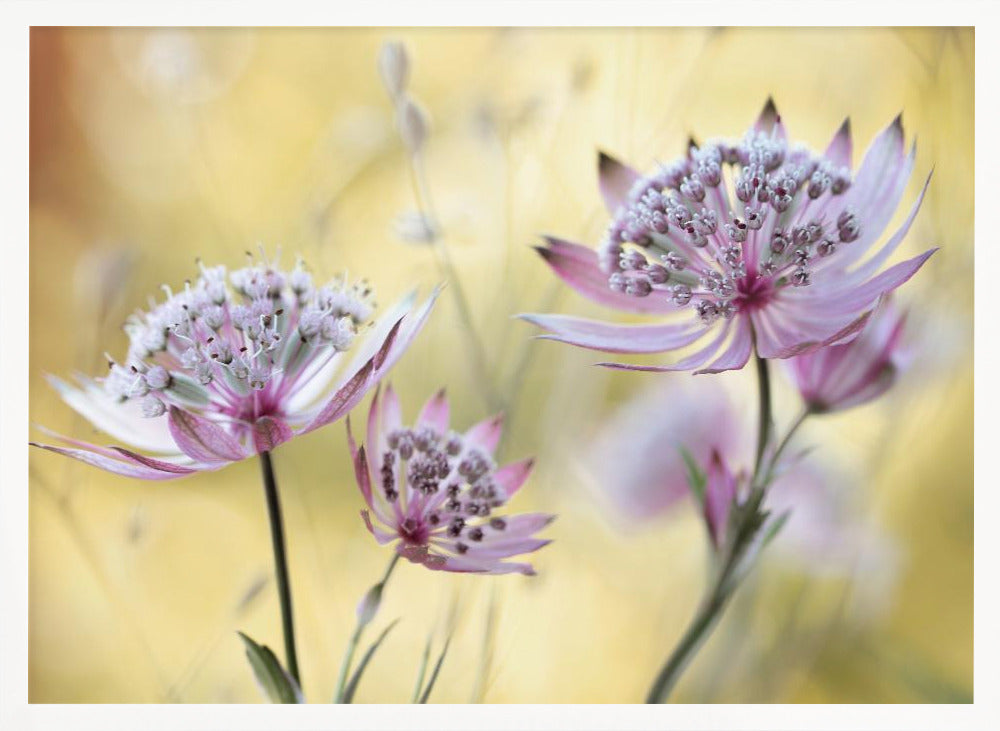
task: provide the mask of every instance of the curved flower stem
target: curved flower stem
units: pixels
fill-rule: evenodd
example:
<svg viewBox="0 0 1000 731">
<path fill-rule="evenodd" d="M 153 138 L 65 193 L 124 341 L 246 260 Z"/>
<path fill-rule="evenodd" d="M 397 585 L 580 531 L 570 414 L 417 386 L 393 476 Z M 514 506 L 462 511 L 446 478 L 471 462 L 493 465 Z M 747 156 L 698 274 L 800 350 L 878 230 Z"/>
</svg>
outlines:
<svg viewBox="0 0 1000 731">
<path fill-rule="evenodd" d="M 774 475 L 774 471 L 782 454 L 799 428 L 808 416 L 814 412 L 806 406 L 789 428 L 777 446 L 769 461 L 767 470 L 764 477 L 763 484 L 769 484 Z"/>
<path fill-rule="evenodd" d="M 750 485 L 756 485 L 758 478 L 761 474 L 761 467 L 771 434 L 771 399 L 769 371 L 766 360 L 755 354 L 760 408 L 759 411 L 758 438 L 753 479 Z"/>
<path fill-rule="evenodd" d="M 663 703 L 721 616 L 738 583 L 736 571 L 762 524 L 760 509 L 765 493 L 767 483 L 762 468 L 771 433 L 771 401 L 770 382 L 767 361 L 756 355 L 760 409 L 759 430 L 754 473 L 750 483 L 750 493 L 742 505 L 734 506 L 734 523 L 715 576 L 688 628 L 658 674 L 646 698 L 646 703 Z"/>
<path fill-rule="evenodd" d="M 349 640 L 340 669 L 334 699 L 334 703 L 342 703 L 347 682 L 347 677 L 364 628 L 374 616 L 363 618 L 359 616 L 358 622 Z M 384 589 L 399 559 L 399 554 L 394 552 L 392 557 L 381 580 L 371 589 L 377 589 L 380 595 Z"/>
<path fill-rule="evenodd" d="M 269 451 L 259 453 L 270 525 L 274 558 L 276 579 L 280 602 L 287 668 L 289 672 L 301 689 L 301 682 L 295 646 L 294 628 L 291 593 L 289 580 L 282 515 L 272 461 Z"/>
<path fill-rule="evenodd" d="M 496 411 L 503 407 L 503 401 L 496 392 L 489 369 L 489 361 L 484 344 L 477 331 L 469 302 L 455 266 L 432 201 L 424 169 L 422 156 L 417 153 L 410 156 L 410 173 L 415 196 L 418 207 L 433 235 L 433 246 L 441 274 L 451 285 L 459 315 L 469 340 L 469 346 L 479 374 L 487 406 Z"/>
</svg>

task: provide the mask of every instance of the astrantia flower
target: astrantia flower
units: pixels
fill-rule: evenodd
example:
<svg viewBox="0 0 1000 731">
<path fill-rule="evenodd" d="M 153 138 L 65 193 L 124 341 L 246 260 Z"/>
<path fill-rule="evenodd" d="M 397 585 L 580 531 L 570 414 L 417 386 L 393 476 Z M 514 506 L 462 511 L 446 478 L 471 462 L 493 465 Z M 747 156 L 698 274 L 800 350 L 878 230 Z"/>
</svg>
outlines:
<svg viewBox="0 0 1000 731">
<path fill-rule="evenodd" d="M 621 513 L 631 526 L 634 521 L 654 519 L 690 494 L 683 450 L 699 465 L 707 464 L 714 449 L 726 454 L 737 454 L 742 445 L 739 422 L 723 390 L 715 383 L 700 380 L 679 382 L 668 378 L 643 391 L 602 422 L 601 430 L 585 452 L 585 466 L 602 498 Z"/>
<path fill-rule="evenodd" d="M 809 409 L 817 413 L 843 410 L 869 402 L 886 392 L 894 383 L 906 358 L 901 348 L 905 317 L 887 301 L 877 309 L 861 333 L 849 343 L 829 346 L 786 360 L 787 370 Z"/>
<path fill-rule="evenodd" d="M 551 542 L 534 536 L 555 518 L 548 514 L 499 515 L 496 511 L 504 506 L 528 478 L 534 462 L 528 459 L 497 468 L 492 456 L 501 436 L 502 418 L 485 419 L 462 434 L 449 430 L 449 405 L 443 390 L 429 400 L 412 428 L 403 427 L 397 394 L 389 387 L 380 398 L 377 393 L 368 415 L 367 444 L 357 448 L 348 423 L 349 441 L 358 483 L 369 509 L 361 511 L 367 528 L 381 545 L 396 541 L 396 552 L 411 561 L 435 570 L 497 574 L 517 572 L 533 576 L 532 565 L 503 560 L 535 551 Z"/>
<path fill-rule="evenodd" d="M 740 411 L 719 387 L 700 381 L 673 381 L 653 380 L 611 417 L 590 447 L 587 466 L 606 500 L 628 518 L 627 530 L 679 513 L 693 494 L 688 482 L 689 470 L 680 450 L 686 450 L 704 479 L 700 516 L 713 546 L 717 551 L 724 543 L 733 501 L 743 501 L 749 489 L 749 472 L 741 467 L 740 457 L 751 444 L 752 428 L 742 422 Z M 790 513 L 775 548 L 784 563 L 801 565 L 811 573 L 843 573 L 854 569 L 864 551 L 873 551 L 884 558 L 887 539 L 850 510 L 850 485 L 853 480 L 810 456 L 804 459 L 783 459 L 768 490 L 763 507 L 775 517 Z"/>
<path fill-rule="evenodd" d="M 935 250 L 881 270 L 907 234 L 923 198 L 926 185 L 903 224 L 881 247 L 874 248 L 899 203 L 913 167 L 915 147 L 906 155 L 901 120 L 898 116 L 873 142 L 856 173 L 852 175 L 850 126 L 846 120 L 822 155 L 789 144 L 785 129 L 771 101 L 742 141 L 691 145 L 687 156 L 644 176 L 602 153 L 599 168 L 602 196 L 613 217 L 599 252 L 551 237 L 539 252 L 556 273 L 576 290 L 599 303 L 631 312 L 676 316 L 665 324 L 619 325 L 555 315 L 528 315 L 524 318 L 549 331 L 545 337 L 588 348 L 619 353 L 658 353 L 698 344 L 697 351 L 670 366 L 605 365 L 636 370 L 718 372 L 743 367 L 754 348 L 762 358 L 785 358 L 853 337 L 881 297 L 908 280 Z"/>
<path fill-rule="evenodd" d="M 153 458 L 120 446 L 104 447 L 59 437 L 73 447 L 39 446 L 121 475 L 156 480 L 178 478 L 200 471 L 218 469 L 230 463 L 271 450 L 292 437 L 328 424 L 345 415 L 399 358 L 425 322 L 435 296 L 411 313 L 412 296 L 375 323 L 371 323 L 375 305 L 369 285 L 338 279 L 317 287 L 301 262 L 291 271 L 282 271 L 275 263 L 250 261 L 246 267 L 228 273 L 225 267 L 201 267 L 200 277 L 175 294 L 165 285 L 166 300 L 130 317 L 125 326 L 131 344 L 123 361 L 110 360 L 108 374 L 97 381 L 78 374 L 79 388 L 56 378 L 49 379 L 66 402 L 96 427 L 131 447 L 155 453 Z"/>
</svg>

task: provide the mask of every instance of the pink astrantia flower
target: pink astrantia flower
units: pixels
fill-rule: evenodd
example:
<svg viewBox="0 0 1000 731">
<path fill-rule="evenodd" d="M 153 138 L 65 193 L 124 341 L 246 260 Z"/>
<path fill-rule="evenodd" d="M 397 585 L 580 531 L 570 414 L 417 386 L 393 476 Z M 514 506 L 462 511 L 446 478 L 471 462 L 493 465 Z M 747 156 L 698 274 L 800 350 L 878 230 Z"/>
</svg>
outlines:
<svg viewBox="0 0 1000 731">
<path fill-rule="evenodd" d="M 400 357 L 425 322 L 437 292 L 412 313 L 412 295 L 375 323 L 370 322 L 375 308 L 369 285 L 338 279 L 317 287 L 300 261 L 292 271 L 282 271 L 275 263 L 250 261 L 246 267 L 228 273 L 225 267 L 202 267 L 198 279 L 176 294 L 165 286 L 166 300 L 130 317 L 125 326 L 131 344 L 123 362 L 111 361 L 109 373 L 100 380 L 78 375 L 79 388 L 55 377 L 49 379 L 65 401 L 98 429 L 129 446 L 103 447 L 55 435 L 69 447 L 33 444 L 120 475 L 164 481 L 218 468 L 278 447 L 281 443 L 341 418 L 376 384 Z M 132 448 L 154 453 L 150 457 Z"/>
<path fill-rule="evenodd" d="M 723 544 L 733 501 L 746 498 L 748 471 L 736 468 L 739 456 L 751 445 L 752 428 L 742 422 L 740 411 L 718 386 L 701 381 L 653 380 L 609 419 L 596 439 L 589 445 L 587 465 L 603 496 L 628 519 L 627 530 L 634 531 L 638 520 L 649 522 L 677 513 L 692 494 L 688 481 L 689 472 L 680 450 L 686 450 L 705 479 L 701 516 L 714 549 Z M 764 507 L 775 517 L 791 511 L 776 548 L 786 562 L 807 564 L 811 573 L 851 571 L 861 545 L 878 548 L 887 539 L 863 525 L 849 509 L 850 479 L 811 459 L 784 459 L 767 491 Z"/>
<path fill-rule="evenodd" d="M 726 454 L 737 454 L 742 445 L 740 424 L 724 392 L 716 383 L 699 380 L 680 382 L 668 379 L 658 381 L 604 420 L 599 432 L 586 451 L 586 465 L 601 496 L 630 522 L 654 518 L 690 494 L 683 451 L 698 465 L 708 464 L 714 449 Z"/>
<path fill-rule="evenodd" d="M 660 353 L 698 344 L 694 353 L 671 365 L 643 366 L 604 362 L 609 367 L 657 371 L 689 370 L 712 373 L 744 367 L 754 349 L 762 358 L 786 358 L 853 337 L 881 297 L 907 281 L 935 250 L 883 269 L 910 229 L 927 189 L 926 183 L 902 226 L 881 247 L 875 247 L 903 195 L 914 164 L 915 146 L 906 154 L 900 116 L 876 137 L 855 174 L 851 175 L 851 128 L 846 120 L 822 155 L 790 144 L 783 124 L 771 100 L 742 141 L 691 145 L 687 156 L 646 176 L 602 153 L 599 168 L 601 194 L 613 218 L 599 251 L 551 237 L 539 251 L 551 268 L 573 288 L 598 303 L 630 312 L 672 316 L 666 323 L 621 325 L 557 315 L 522 315 L 548 332 L 543 337 L 593 349 L 617 353 Z"/>
<path fill-rule="evenodd" d="M 843 410 L 869 402 L 886 392 L 895 382 L 901 368 L 907 360 L 901 349 L 905 317 L 887 300 L 875 312 L 861 333 L 849 343 L 829 346 L 786 360 L 787 370 L 809 409 L 818 413 Z"/>
<path fill-rule="evenodd" d="M 527 479 L 534 463 L 530 458 L 497 468 L 492 457 L 502 431 L 502 418 L 494 417 L 477 424 L 461 435 L 449 429 L 449 405 L 443 390 L 429 400 L 423 408 L 413 429 L 402 426 L 400 404 L 390 386 L 380 398 L 377 393 L 370 408 L 365 446 L 357 448 L 348 423 L 349 443 L 355 466 L 357 482 L 369 509 L 361 511 L 367 528 L 380 544 L 396 542 L 396 552 L 411 561 L 435 570 L 497 574 L 517 572 L 533 576 L 532 565 L 503 560 L 535 551 L 551 542 L 534 536 L 555 518 L 551 515 L 538 513 L 500 516 L 493 511 L 504 506 Z"/>
</svg>

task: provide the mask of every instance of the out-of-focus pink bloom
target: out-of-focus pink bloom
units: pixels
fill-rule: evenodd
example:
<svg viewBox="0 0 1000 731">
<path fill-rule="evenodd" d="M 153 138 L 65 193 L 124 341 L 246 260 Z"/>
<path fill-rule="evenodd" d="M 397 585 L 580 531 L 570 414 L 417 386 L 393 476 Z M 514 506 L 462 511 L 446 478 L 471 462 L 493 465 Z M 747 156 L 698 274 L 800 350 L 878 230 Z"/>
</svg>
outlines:
<svg viewBox="0 0 1000 731">
<path fill-rule="evenodd" d="M 535 573 L 532 565 L 503 560 L 535 551 L 551 542 L 534 536 L 555 518 L 551 515 L 538 513 L 501 516 L 493 512 L 504 506 L 530 475 L 534 460 L 528 459 L 497 468 L 492 457 L 502 432 L 502 418 L 494 417 L 477 424 L 461 435 L 449 429 L 450 408 L 443 390 L 428 400 L 412 429 L 402 426 L 400 404 L 391 386 L 380 397 L 377 393 L 370 408 L 365 446 L 357 448 L 348 423 L 349 442 L 359 487 L 369 508 L 361 512 L 367 528 L 381 545 L 396 542 L 397 554 L 433 570 L 498 574 L 517 572 L 531 576 Z"/>
<path fill-rule="evenodd" d="M 599 490 L 630 520 L 654 518 L 674 513 L 691 491 L 681 449 L 688 451 L 705 480 L 701 515 L 714 548 L 718 549 L 724 541 L 732 505 L 745 496 L 748 486 L 747 471 L 734 469 L 751 444 L 752 430 L 746 428 L 739 412 L 717 384 L 698 380 L 680 382 L 655 380 L 611 417 L 588 451 L 591 456 L 586 463 Z M 853 481 L 811 458 L 784 460 L 771 484 L 763 506 L 774 518 L 791 512 L 773 549 L 787 562 L 803 563 L 809 572 L 841 574 L 862 569 L 867 558 L 887 562 L 892 551 L 887 538 L 865 525 L 850 508 L 849 486 Z"/>
<path fill-rule="evenodd" d="M 789 144 L 784 126 L 771 100 L 741 142 L 712 142 L 699 147 L 692 144 L 687 156 L 646 176 L 602 153 L 599 166 L 601 194 L 613 218 L 599 251 L 551 237 L 538 251 L 553 270 L 574 289 L 596 302 L 630 312 L 668 316 L 666 323 L 622 325 L 558 315 L 522 315 L 548 332 L 543 337 L 592 349 L 618 353 L 661 353 L 699 344 L 696 352 L 671 365 L 644 366 L 605 362 L 601 365 L 634 370 L 715 372 L 743 368 L 754 348 L 762 358 L 786 358 L 852 338 L 880 299 L 912 277 L 934 250 L 882 270 L 907 234 L 926 192 L 926 183 L 902 226 L 882 245 L 873 249 L 898 206 L 914 165 L 915 147 L 906 154 L 901 117 L 897 117 L 873 142 L 857 171 L 852 175 L 850 125 L 845 121 L 822 155 Z"/>
<path fill-rule="evenodd" d="M 53 376 L 50 381 L 67 403 L 99 429 L 133 448 L 155 453 L 153 457 L 119 446 L 103 447 L 55 435 L 70 447 L 33 444 L 120 475 L 153 480 L 172 479 L 221 467 L 274 448 L 293 437 L 331 423 L 348 413 L 396 362 L 425 323 L 437 293 L 412 313 L 412 295 L 373 324 L 374 303 L 370 287 L 364 282 L 350 284 L 340 278 L 317 288 L 301 262 L 289 272 L 263 260 L 227 274 L 226 267 L 201 268 L 201 276 L 176 294 L 165 286 L 166 300 L 132 316 L 124 326 L 131 343 L 123 363 L 109 359 L 109 374 L 98 381 L 78 374 L 79 388 Z"/>
<path fill-rule="evenodd" d="M 714 450 L 730 455 L 737 454 L 741 444 L 740 425 L 724 392 L 717 383 L 699 380 L 679 382 L 668 380 L 656 382 L 621 407 L 608 418 L 587 451 L 586 467 L 593 477 L 593 482 L 604 498 L 630 521 L 654 518 L 668 510 L 690 493 L 686 466 L 681 450 L 686 450 L 697 465 L 707 465 Z"/>
<path fill-rule="evenodd" d="M 888 300 L 878 308 L 860 334 L 848 343 L 829 346 L 785 361 L 789 373 L 809 409 L 817 413 L 843 410 L 871 401 L 886 392 L 895 382 L 905 358 L 900 350 L 905 318 Z"/>
</svg>

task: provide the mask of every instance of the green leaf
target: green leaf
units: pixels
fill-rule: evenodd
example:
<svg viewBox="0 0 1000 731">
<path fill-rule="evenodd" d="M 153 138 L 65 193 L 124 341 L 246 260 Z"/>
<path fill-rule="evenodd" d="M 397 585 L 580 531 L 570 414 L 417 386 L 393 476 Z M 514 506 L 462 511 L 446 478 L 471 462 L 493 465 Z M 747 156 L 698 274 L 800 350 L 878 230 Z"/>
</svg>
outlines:
<svg viewBox="0 0 1000 731">
<path fill-rule="evenodd" d="M 363 673 L 376 651 L 393 627 L 400 621 L 397 619 L 387 626 L 379 636 L 368 649 L 362 658 L 346 687 L 341 702 L 346 703 L 351 703 L 354 695 Z"/>
<path fill-rule="evenodd" d="M 687 448 L 682 445 L 677 448 L 681 455 L 686 467 L 687 473 L 688 484 L 698 504 L 703 505 L 705 492 L 706 478 L 693 456 Z"/>
<path fill-rule="evenodd" d="M 428 664 L 433 635 L 429 635 L 423 652 L 416 682 L 411 700 L 411 703 L 417 703 L 423 684 Z"/>
<path fill-rule="evenodd" d="M 269 647 L 258 644 L 242 632 L 237 632 L 244 644 L 246 653 L 259 687 L 267 699 L 272 703 L 305 703 L 301 691 L 297 683 L 284 669 L 273 652 Z"/>
<path fill-rule="evenodd" d="M 437 679 L 450 645 L 451 636 L 448 636 L 441 653 L 436 662 L 434 669 L 426 687 L 419 701 L 420 704 L 426 704 L 428 700 Z"/>
<path fill-rule="evenodd" d="M 769 523 L 765 531 L 762 542 L 762 547 L 767 546 L 777 535 L 782 529 L 791 515 L 791 510 L 787 510 Z"/>
</svg>

